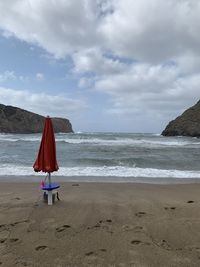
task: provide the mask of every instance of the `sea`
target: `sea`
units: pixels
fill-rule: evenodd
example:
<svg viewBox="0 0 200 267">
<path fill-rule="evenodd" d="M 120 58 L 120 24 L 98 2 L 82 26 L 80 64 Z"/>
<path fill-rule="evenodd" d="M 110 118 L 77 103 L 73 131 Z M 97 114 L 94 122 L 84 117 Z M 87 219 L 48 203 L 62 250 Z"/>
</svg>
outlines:
<svg viewBox="0 0 200 267">
<path fill-rule="evenodd" d="M 189 137 L 164 137 L 159 134 L 127 133 L 90 133 L 78 132 L 76 133 L 60 133 L 56 134 L 56 147 L 59 170 L 51 174 L 53 179 L 62 181 L 105 182 L 137 182 L 160 183 L 192 182 L 200 182 L 200 139 Z M 41 138 L 41 134 L 0 134 L 0 179 L 13 180 L 13 179 L 20 180 L 32 181 L 40 179 L 46 175 L 45 173 L 35 173 L 32 167 L 36 158 L 40 144 Z"/>
</svg>

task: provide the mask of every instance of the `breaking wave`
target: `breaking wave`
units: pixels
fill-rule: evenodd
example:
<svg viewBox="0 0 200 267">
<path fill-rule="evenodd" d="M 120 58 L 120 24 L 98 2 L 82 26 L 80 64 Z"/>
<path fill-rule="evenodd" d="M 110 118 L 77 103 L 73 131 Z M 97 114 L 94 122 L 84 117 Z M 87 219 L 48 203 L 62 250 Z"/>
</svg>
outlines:
<svg viewBox="0 0 200 267">
<path fill-rule="evenodd" d="M 171 169 L 171 170 L 158 169 L 148 168 L 133 168 L 118 166 L 112 167 L 60 167 L 59 171 L 53 173 L 53 176 L 64 176 L 68 177 L 73 176 L 88 177 L 86 176 L 107 177 L 120 177 L 123 182 L 123 177 L 146 178 L 196 178 L 200 179 L 200 171 L 184 171 Z M 24 166 L 18 166 L 10 164 L 5 164 L 0 166 L 0 170 L 1 176 L 10 176 L 15 175 L 15 176 L 44 175 L 43 173 L 35 173 L 32 167 Z"/>
</svg>

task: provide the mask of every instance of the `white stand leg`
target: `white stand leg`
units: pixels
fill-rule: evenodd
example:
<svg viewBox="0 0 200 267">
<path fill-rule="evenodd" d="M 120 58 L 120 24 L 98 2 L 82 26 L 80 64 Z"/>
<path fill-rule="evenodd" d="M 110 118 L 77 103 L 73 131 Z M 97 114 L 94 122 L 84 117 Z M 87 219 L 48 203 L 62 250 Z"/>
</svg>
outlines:
<svg viewBox="0 0 200 267">
<path fill-rule="evenodd" d="M 48 192 L 48 205 L 52 205 L 52 190 L 51 190 L 49 191 Z"/>
</svg>

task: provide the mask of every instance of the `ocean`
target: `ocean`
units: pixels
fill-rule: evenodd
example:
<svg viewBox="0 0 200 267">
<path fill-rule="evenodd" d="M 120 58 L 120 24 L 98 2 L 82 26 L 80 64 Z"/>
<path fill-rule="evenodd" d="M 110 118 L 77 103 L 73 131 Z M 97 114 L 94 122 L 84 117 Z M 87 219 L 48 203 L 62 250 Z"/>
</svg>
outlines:
<svg viewBox="0 0 200 267">
<path fill-rule="evenodd" d="M 200 179 L 200 139 L 189 137 L 164 137 L 158 134 L 113 133 L 69 133 L 67 134 L 61 133 L 56 135 L 57 160 L 59 165 L 59 171 L 52 174 L 52 176 L 59 177 L 60 180 L 71 181 L 122 182 L 136 182 L 162 180 L 174 181 L 178 179 Z M 16 177 L 23 180 L 36 177 L 42 177 L 46 175 L 42 173 L 35 173 L 32 167 L 37 155 L 41 138 L 41 134 L 0 134 L 0 178 L 7 177 L 7 180 Z"/>
</svg>

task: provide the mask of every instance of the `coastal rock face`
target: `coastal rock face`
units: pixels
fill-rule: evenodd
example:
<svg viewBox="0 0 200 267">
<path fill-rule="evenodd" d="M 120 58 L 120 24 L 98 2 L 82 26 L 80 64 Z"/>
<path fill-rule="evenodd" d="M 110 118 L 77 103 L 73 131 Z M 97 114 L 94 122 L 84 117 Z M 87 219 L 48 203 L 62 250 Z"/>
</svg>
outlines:
<svg viewBox="0 0 200 267">
<path fill-rule="evenodd" d="M 45 117 L 13 106 L 6 106 L 2 104 L 0 104 L 0 133 L 39 133 L 43 131 Z M 73 132 L 71 123 L 68 119 L 60 118 L 52 118 L 55 133 L 56 132 L 65 132 L 63 133 Z"/>
<path fill-rule="evenodd" d="M 188 109 L 180 116 L 170 122 L 162 133 L 162 135 L 167 136 L 185 136 L 200 137 L 200 101 L 198 101 L 195 105 Z"/>
</svg>

